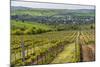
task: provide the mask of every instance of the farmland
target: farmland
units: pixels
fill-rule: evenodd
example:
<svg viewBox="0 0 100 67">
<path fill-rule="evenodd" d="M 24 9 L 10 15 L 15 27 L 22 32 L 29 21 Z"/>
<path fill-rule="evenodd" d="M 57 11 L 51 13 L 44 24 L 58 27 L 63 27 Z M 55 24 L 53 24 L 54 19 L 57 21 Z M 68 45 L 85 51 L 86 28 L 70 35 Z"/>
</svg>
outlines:
<svg viewBox="0 0 100 67">
<path fill-rule="evenodd" d="M 95 44 L 94 41 L 94 34 L 92 34 L 89 32 L 84 31 L 80 32 L 80 35 L 78 31 L 61 31 L 59 32 L 49 32 L 40 34 L 32 35 L 12 35 L 11 41 L 12 42 L 10 43 L 14 45 L 11 45 L 11 59 L 13 59 L 10 61 L 14 64 L 19 65 L 24 65 L 39 64 L 43 64 L 58 63 L 77 62 L 81 61 L 81 57 L 82 57 L 80 53 L 81 52 L 83 51 L 79 48 L 83 47 L 79 45 L 83 44 L 82 45 L 84 46 L 85 45 L 87 49 L 87 45 L 90 45 L 91 46 Z M 83 38 L 81 40 L 83 41 L 79 41 L 79 38 Z M 80 43 L 81 42 L 83 43 Z"/>
<path fill-rule="evenodd" d="M 42 8 L 44 9 L 38 8 L 31 8 L 20 6 L 11 6 L 11 38 L 10 43 L 11 55 L 10 53 L 11 65 L 12 67 L 17 66 L 24 66 L 33 65 L 50 64 L 69 63 L 84 62 L 95 61 L 95 10 L 93 9 L 56 9 L 52 9 Z"/>
<path fill-rule="evenodd" d="M 44 57 L 46 52 L 47 54 L 49 50 L 50 56 L 47 60 L 45 63 L 51 62 L 50 61 L 50 57 L 52 58 L 55 57 L 56 53 L 60 52 L 59 51 L 63 51 L 62 50 L 65 44 L 66 45 L 68 43 L 70 43 L 74 41 L 76 36 L 75 37 L 76 32 L 68 32 L 62 31 L 64 32 L 60 31 L 62 32 L 54 32 L 44 33 L 40 35 L 28 35 L 22 36 L 24 35 L 20 36 L 22 35 L 18 36 L 16 36 L 16 35 L 11 37 L 13 37 L 12 40 L 13 38 L 12 45 L 14 42 L 15 45 L 10 49 L 13 49 L 13 52 L 17 53 L 16 54 L 11 53 L 13 54 L 11 55 L 16 55 L 17 54 L 17 58 L 15 59 L 21 59 L 18 61 L 22 61 L 21 58 L 21 50 L 23 49 L 20 48 L 22 43 L 21 42 L 21 37 L 25 37 L 23 38 L 24 40 L 24 45 L 25 43 L 24 47 L 27 47 L 23 50 L 26 50 L 24 51 L 28 53 L 24 53 L 27 55 L 25 55 L 27 59 L 32 60 L 32 59 L 33 58 L 34 59 L 35 60 L 37 56 L 40 56 L 41 58 L 41 54 L 44 54 Z M 55 47 L 55 53 L 56 51 L 55 56 L 53 52 L 54 50 Z M 65 35 L 67 37 L 62 37 Z M 28 56 L 30 56 L 30 57 L 28 59 Z M 13 57 L 12 57 L 13 59 L 15 58 Z M 68 40 L 71 39 L 70 41 Z M 31 58 L 30 58 L 31 56 L 32 57 L 32 58 Z M 30 60 L 29 63 L 31 62 Z M 70 34 L 70 38 L 69 36 Z M 58 52 L 58 48 L 59 50 Z M 18 56 L 19 54 L 19 58 Z M 33 55 L 33 57 L 32 56 L 31 55 Z M 16 39 L 13 39 L 14 38 Z M 50 53 L 51 52 L 53 53 Z"/>
</svg>

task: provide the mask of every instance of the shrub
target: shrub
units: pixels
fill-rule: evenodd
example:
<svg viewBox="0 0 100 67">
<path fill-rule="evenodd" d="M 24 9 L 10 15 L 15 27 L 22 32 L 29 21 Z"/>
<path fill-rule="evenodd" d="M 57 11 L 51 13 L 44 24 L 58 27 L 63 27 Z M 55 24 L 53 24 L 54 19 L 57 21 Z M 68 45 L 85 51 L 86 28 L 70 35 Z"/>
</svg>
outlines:
<svg viewBox="0 0 100 67">
<path fill-rule="evenodd" d="M 17 30 L 13 31 L 13 34 L 19 35 L 23 34 L 23 31 L 19 30 L 21 29 L 15 29 Z"/>
<path fill-rule="evenodd" d="M 26 29 L 24 32 L 24 34 L 35 34 L 36 32 L 36 30 L 33 26 L 32 28 Z"/>
</svg>

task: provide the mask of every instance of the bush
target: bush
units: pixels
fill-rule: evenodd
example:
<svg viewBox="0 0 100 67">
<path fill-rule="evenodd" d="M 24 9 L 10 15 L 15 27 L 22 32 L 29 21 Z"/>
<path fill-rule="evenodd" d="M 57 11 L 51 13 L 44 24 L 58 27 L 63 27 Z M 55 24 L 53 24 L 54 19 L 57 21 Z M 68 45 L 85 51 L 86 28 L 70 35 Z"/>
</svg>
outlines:
<svg viewBox="0 0 100 67">
<path fill-rule="evenodd" d="M 38 28 L 37 31 L 37 33 L 41 33 L 46 32 L 46 31 L 47 30 Z"/>
<path fill-rule="evenodd" d="M 37 33 L 35 28 L 33 26 L 32 28 L 26 29 L 24 32 L 24 34 L 33 34 Z"/>
<path fill-rule="evenodd" d="M 23 31 L 19 30 L 21 29 L 17 29 L 11 33 L 14 34 L 19 35 L 23 34 Z"/>
<path fill-rule="evenodd" d="M 28 28 L 24 30 L 20 29 L 17 29 L 13 31 L 11 31 L 11 34 L 21 35 L 22 34 L 38 34 L 50 31 L 52 30 L 48 30 L 39 28 L 31 27 L 32 28 Z"/>
</svg>

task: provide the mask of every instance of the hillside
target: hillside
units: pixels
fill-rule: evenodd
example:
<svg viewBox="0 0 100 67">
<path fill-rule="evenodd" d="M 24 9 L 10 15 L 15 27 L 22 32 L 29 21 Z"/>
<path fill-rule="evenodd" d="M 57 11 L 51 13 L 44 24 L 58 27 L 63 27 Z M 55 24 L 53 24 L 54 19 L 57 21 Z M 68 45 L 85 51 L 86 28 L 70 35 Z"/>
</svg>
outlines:
<svg viewBox="0 0 100 67">
<path fill-rule="evenodd" d="M 19 20 L 23 21 L 21 20 L 32 22 L 46 23 L 53 24 L 60 24 L 58 23 L 63 24 L 70 24 L 77 23 L 75 24 L 81 23 L 79 24 L 83 23 L 81 24 L 86 23 L 84 24 L 90 23 L 94 23 L 95 19 L 95 10 L 91 9 L 74 9 L 76 10 L 72 9 L 48 9 L 34 8 L 20 7 L 21 6 L 17 7 L 12 6 L 11 9 L 12 7 L 11 14 L 11 19 L 15 20 Z"/>
<path fill-rule="evenodd" d="M 45 32 L 53 30 L 52 29 L 50 26 L 44 24 L 33 22 L 28 22 L 24 21 L 26 22 L 12 20 L 11 23 L 11 34 L 35 34 Z"/>
</svg>

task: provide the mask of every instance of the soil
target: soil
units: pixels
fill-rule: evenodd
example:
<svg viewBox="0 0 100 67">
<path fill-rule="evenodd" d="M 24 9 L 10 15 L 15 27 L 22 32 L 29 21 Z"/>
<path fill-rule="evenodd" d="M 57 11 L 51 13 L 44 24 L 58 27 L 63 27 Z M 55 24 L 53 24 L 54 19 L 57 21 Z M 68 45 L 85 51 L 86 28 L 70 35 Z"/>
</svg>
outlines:
<svg viewBox="0 0 100 67">
<path fill-rule="evenodd" d="M 82 61 L 84 62 L 95 61 L 95 45 L 91 44 L 89 45 L 82 45 Z"/>
</svg>

